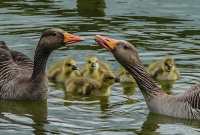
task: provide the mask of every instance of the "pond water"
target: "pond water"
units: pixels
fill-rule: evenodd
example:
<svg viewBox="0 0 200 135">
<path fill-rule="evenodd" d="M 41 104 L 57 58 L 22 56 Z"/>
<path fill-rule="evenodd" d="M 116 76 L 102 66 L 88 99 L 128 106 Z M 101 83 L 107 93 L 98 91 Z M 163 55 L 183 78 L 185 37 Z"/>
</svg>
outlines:
<svg viewBox="0 0 200 135">
<path fill-rule="evenodd" d="M 171 92 L 174 93 L 182 93 L 193 84 L 200 82 L 200 15 L 199 0 L 150 0 L 68 0 L 0 0 L 0 40 L 4 40 L 12 48 L 21 51 L 32 58 L 33 56 L 35 47 L 43 30 L 50 27 L 59 27 L 69 32 L 84 36 L 89 39 L 76 45 L 76 46 L 66 50 L 61 49 L 54 52 L 49 59 L 48 66 L 60 59 L 67 57 L 71 57 L 76 59 L 81 67 L 86 57 L 90 55 L 95 55 L 111 64 L 114 71 L 120 66 L 115 60 L 112 55 L 97 45 L 92 38 L 96 34 L 101 34 L 128 41 L 136 45 L 142 60 L 146 66 L 153 61 L 169 55 L 175 58 L 177 66 L 180 70 L 182 78 L 175 83 Z M 125 95 L 120 84 L 115 84 L 112 89 L 112 96 L 102 99 L 95 99 L 91 97 L 69 97 L 64 94 L 63 90 L 52 86 L 49 87 L 49 93 L 47 102 L 16 102 L 0 101 L 0 134 L 17 134 L 21 135 L 34 134 L 40 135 L 51 134 L 116 134 L 124 135 L 135 134 L 144 135 L 171 134 L 200 135 L 200 125 L 199 121 L 191 121 L 178 119 L 150 113 L 138 88 L 137 87 L 134 94 Z"/>
</svg>

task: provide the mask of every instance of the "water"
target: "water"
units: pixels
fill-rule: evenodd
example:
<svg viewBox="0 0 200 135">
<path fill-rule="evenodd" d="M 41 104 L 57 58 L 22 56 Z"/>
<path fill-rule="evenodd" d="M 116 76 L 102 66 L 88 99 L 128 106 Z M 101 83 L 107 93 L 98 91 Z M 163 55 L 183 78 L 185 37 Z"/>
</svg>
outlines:
<svg viewBox="0 0 200 135">
<path fill-rule="evenodd" d="M 23 52 L 32 58 L 35 46 L 39 39 L 41 33 L 45 28 L 52 27 L 59 27 L 69 32 L 88 37 L 88 40 L 80 43 L 75 47 L 65 50 L 58 50 L 53 53 L 49 59 L 48 65 L 62 58 L 69 57 L 75 58 L 81 67 L 86 57 L 90 55 L 96 55 L 100 58 L 110 63 L 115 71 L 119 66 L 112 55 L 100 47 L 96 45 L 92 39 L 94 34 L 104 34 L 112 37 L 129 41 L 137 46 L 139 53 L 144 64 L 146 65 L 167 55 L 173 56 L 181 73 L 181 79 L 173 86 L 172 93 L 182 93 L 193 84 L 199 83 L 200 73 L 200 15 L 199 0 L 172 0 L 125 0 L 65 0 L 0 0 L 0 40 L 4 40 L 12 48 Z M 47 102 L 12 102 L 0 101 L 0 134 L 18 134 L 22 135 L 33 134 L 99 134 L 118 134 L 122 135 L 137 134 L 143 135 L 172 134 L 186 134 L 200 135 L 200 126 L 198 121 L 192 121 L 177 119 L 156 114 L 149 113 L 144 101 L 143 97 L 138 89 L 136 91 L 134 95 L 124 95 L 120 84 L 113 85 L 112 94 L 109 98 L 101 99 L 97 99 L 86 97 L 79 98 L 75 97 L 68 97 L 60 88 L 50 87 L 49 94 Z"/>
</svg>

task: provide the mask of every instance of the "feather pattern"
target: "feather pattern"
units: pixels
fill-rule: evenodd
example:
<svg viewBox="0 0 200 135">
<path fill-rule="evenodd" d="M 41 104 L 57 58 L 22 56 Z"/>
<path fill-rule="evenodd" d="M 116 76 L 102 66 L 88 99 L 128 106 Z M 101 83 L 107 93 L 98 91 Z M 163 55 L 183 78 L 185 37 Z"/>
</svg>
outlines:
<svg viewBox="0 0 200 135">
<path fill-rule="evenodd" d="M 200 84 L 196 84 L 198 85 L 194 85 L 182 95 L 178 98 L 180 101 L 188 103 L 193 109 L 199 109 L 200 112 Z"/>
</svg>

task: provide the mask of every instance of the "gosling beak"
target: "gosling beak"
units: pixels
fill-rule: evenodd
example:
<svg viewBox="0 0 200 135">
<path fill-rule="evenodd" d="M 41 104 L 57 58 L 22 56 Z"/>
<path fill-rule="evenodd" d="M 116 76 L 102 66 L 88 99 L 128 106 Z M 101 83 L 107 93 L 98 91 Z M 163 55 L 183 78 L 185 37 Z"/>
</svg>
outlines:
<svg viewBox="0 0 200 135">
<path fill-rule="evenodd" d="M 91 66 L 93 68 L 97 67 L 96 66 L 96 63 L 92 63 Z"/>
<path fill-rule="evenodd" d="M 78 70 L 78 67 L 75 65 L 73 65 L 72 68 L 72 70 Z"/>
<path fill-rule="evenodd" d="M 119 41 L 120 40 L 113 39 L 108 37 L 97 35 L 96 34 L 95 40 L 98 44 L 107 49 L 111 51 L 116 48 L 117 44 Z"/>
<path fill-rule="evenodd" d="M 171 64 L 166 66 L 168 67 L 167 68 L 168 72 L 170 72 L 170 71 L 173 67 L 173 65 Z"/>
<path fill-rule="evenodd" d="M 120 82 L 120 77 L 115 77 L 115 82 L 117 82 L 115 83 Z"/>
<path fill-rule="evenodd" d="M 82 37 L 75 35 L 65 32 L 63 35 L 64 35 L 64 43 L 66 44 L 70 44 L 79 42 L 85 39 L 82 38 Z"/>
</svg>

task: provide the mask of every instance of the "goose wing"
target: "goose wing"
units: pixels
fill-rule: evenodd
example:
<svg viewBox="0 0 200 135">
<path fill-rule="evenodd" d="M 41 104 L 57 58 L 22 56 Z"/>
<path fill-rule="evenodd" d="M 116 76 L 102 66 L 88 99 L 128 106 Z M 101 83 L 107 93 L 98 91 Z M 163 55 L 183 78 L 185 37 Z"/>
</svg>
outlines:
<svg viewBox="0 0 200 135">
<path fill-rule="evenodd" d="M 9 49 L 9 48 L 5 42 L 4 41 L 0 41 L 0 48 L 8 51 L 11 55 L 14 62 L 19 66 L 21 67 L 19 68 L 27 69 L 25 70 L 30 69 L 32 70 L 33 66 L 33 63 L 31 59 L 22 53 L 20 52 Z"/>
<path fill-rule="evenodd" d="M 9 50 L 1 49 L 0 47 L 0 88 L 4 85 L 8 83 L 9 81 L 13 79 L 18 75 L 20 70 L 19 69 L 19 68 L 15 62 L 13 60 Z"/>
<path fill-rule="evenodd" d="M 11 50 L 10 51 L 10 52 L 14 61 L 20 68 L 28 70 L 32 70 L 33 68 L 33 61 L 28 57 L 22 53 L 17 51 Z"/>
<path fill-rule="evenodd" d="M 23 88 L 21 84 L 25 82 L 25 80 L 27 80 L 31 75 L 33 73 L 29 71 L 31 70 L 26 70 L 22 68 L 17 64 L 15 62 L 9 50 L 1 49 L 0 47 L 0 99 L 14 99 L 22 93 L 24 93 L 19 91 L 23 90 Z"/>
</svg>

